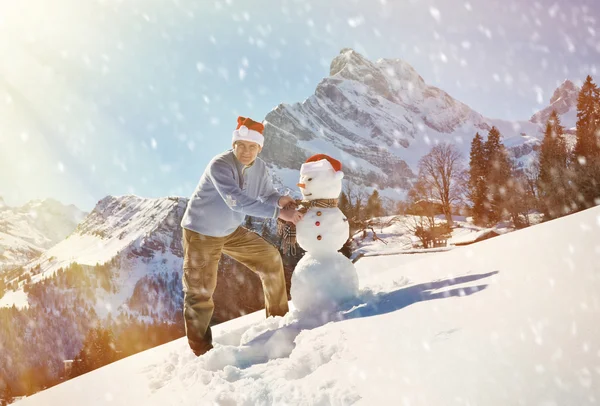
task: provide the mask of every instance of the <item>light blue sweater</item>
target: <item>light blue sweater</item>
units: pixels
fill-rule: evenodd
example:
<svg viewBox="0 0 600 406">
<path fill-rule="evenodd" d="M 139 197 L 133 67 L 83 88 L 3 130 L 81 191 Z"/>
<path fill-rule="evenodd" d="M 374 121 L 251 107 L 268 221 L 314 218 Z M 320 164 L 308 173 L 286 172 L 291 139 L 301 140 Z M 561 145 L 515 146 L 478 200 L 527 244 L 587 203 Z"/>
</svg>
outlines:
<svg viewBox="0 0 600 406">
<path fill-rule="evenodd" d="M 228 150 L 212 159 L 202 176 L 194 192 L 189 201 L 181 222 L 182 227 L 208 236 L 219 237 L 229 235 L 241 225 L 246 215 L 267 218 L 277 218 L 279 214 L 278 201 L 281 196 L 273 186 L 271 179 L 264 161 L 258 158 L 249 166 L 244 166 L 235 156 L 232 150 Z"/>
</svg>

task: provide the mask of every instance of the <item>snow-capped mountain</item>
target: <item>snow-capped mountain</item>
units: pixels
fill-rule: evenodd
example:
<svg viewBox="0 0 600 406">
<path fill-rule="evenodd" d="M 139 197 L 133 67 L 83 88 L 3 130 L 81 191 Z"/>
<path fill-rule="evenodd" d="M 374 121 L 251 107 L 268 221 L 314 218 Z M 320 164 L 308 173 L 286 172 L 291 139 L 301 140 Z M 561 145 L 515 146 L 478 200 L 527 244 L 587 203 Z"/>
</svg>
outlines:
<svg viewBox="0 0 600 406">
<path fill-rule="evenodd" d="M 67 238 L 42 253 L 40 257 L 24 266 L 24 272 L 7 281 L 6 291 L 0 290 L 0 316 L 7 323 L 0 323 L 0 365 L 13 365 L 12 369 L 6 372 L 11 379 L 16 379 L 17 374 L 38 364 L 42 359 L 49 367 L 54 377 L 58 375 L 64 359 L 72 359 L 80 349 L 87 331 L 99 321 L 116 323 L 121 330 L 140 323 L 148 325 L 171 324 L 176 330 L 182 327 L 183 294 L 181 281 L 183 258 L 180 223 L 188 200 L 180 197 L 147 199 L 135 196 L 108 196 L 98 202 L 96 206 Z M 219 281 L 214 297 L 216 307 L 214 319 L 217 323 L 258 310 L 264 306 L 260 279 L 249 270 L 225 257 L 220 262 Z M 29 325 L 26 320 L 35 320 L 35 325 Z M 288 283 L 291 276 L 291 270 L 287 270 Z"/>
<path fill-rule="evenodd" d="M 77 227 L 73 233 L 24 267 L 27 280 L 21 275 L 17 290 L 8 292 L 3 305 L 11 305 L 20 294 L 21 299 L 16 301 L 20 307 L 28 307 L 29 301 L 26 292 L 27 286 L 45 281 L 47 286 L 54 286 L 59 270 L 68 270 L 74 266 L 83 269 L 101 289 L 97 289 L 84 299 L 100 317 L 123 314 L 139 317 L 149 317 L 148 321 L 173 321 L 180 312 L 182 305 L 181 276 L 183 259 L 180 222 L 188 200 L 180 197 L 148 199 L 130 195 L 120 197 L 108 196 L 98 202 L 95 208 Z M 229 304 L 220 308 L 215 315 L 216 320 L 226 320 L 262 307 L 262 294 L 259 280 L 250 273 L 232 269 L 232 261 L 226 258 L 221 263 L 220 272 L 235 274 L 235 281 L 225 277 L 215 293 L 215 302 Z M 239 279 L 249 276 L 240 284 Z"/>
<path fill-rule="evenodd" d="M 0 196 L 0 270 L 23 265 L 37 257 L 47 249 L 61 241 L 73 231 L 86 214 L 73 205 L 65 205 L 53 199 L 33 200 L 20 207 L 9 207 Z"/>
<path fill-rule="evenodd" d="M 557 112 L 561 121 L 562 126 L 569 132 L 573 132 L 576 125 L 577 117 L 577 101 L 580 88 L 571 81 L 566 79 L 555 91 L 550 100 L 550 105 L 532 116 L 530 120 L 532 122 L 544 126 L 553 110 Z"/>
<path fill-rule="evenodd" d="M 375 62 L 370 61 L 352 49 L 344 49 L 332 61 L 329 75 L 318 84 L 314 94 L 301 103 L 279 105 L 266 116 L 265 138 L 269 140 L 260 155 L 271 165 L 279 184 L 295 190 L 300 165 L 311 155 L 317 153 L 329 154 L 341 160 L 347 181 L 369 188 L 376 185 L 384 196 L 397 199 L 403 197 L 415 176 L 419 159 L 437 142 L 453 142 L 468 160 L 471 140 L 478 131 L 484 138 L 492 126 L 496 126 L 503 136 L 504 142 L 520 165 L 527 165 L 533 158 L 533 152 L 540 143 L 546 109 L 534 116 L 537 120 L 510 121 L 486 118 L 468 106 L 453 98 L 441 89 L 427 84 L 409 64 L 399 59 L 380 59 Z M 559 114 L 566 114 L 564 125 L 571 125 L 572 101 L 577 89 L 567 80 L 554 94 L 551 107 L 560 108 Z"/>
</svg>

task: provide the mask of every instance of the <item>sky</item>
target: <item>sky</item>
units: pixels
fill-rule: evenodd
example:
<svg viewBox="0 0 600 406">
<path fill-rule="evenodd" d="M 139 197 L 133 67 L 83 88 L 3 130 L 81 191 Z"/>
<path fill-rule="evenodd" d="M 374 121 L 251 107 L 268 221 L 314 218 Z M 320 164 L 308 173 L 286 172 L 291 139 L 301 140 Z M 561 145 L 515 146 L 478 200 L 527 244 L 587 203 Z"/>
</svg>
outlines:
<svg viewBox="0 0 600 406">
<path fill-rule="evenodd" d="M 288 315 L 265 319 L 263 310 L 212 327 L 215 348 L 198 358 L 192 354 L 185 337 L 126 358 L 23 399 L 19 406 L 107 405 L 254 405 L 492 405 L 594 405 L 600 397 L 600 329 L 595 328 L 600 312 L 600 206 L 447 252 L 364 257 L 355 263 L 361 291 L 356 299 L 312 312 L 297 312 L 292 299 Z M 379 235 L 391 235 L 388 228 Z"/>
<path fill-rule="evenodd" d="M 261 120 L 278 104 L 301 102 L 313 94 L 318 82 L 329 75 L 330 62 L 344 48 L 351 47 L 370 59 L 400 58 L 412 65 L 427 83 L 437 86 L 487 117 L 526 121 L 536 111 L 546 106 L 555 88 L 567 78 L 579 85 L 587 75 L 597 75 L 600 63 L 600 5 L 593 0 L 524 2 L 487 0 L 473 1 L 390 0 L 274 1 L 92 0 L 20 1 L 0 0 L 0 151 L 0 195 L 8 205 L 21 205 L 32 199 L 53 198 L 89 211 L 106 195 L 136 194 L 143 197 L 190 196 L 211 157 L 229 148 L 238 114 Z"/>
</svg>

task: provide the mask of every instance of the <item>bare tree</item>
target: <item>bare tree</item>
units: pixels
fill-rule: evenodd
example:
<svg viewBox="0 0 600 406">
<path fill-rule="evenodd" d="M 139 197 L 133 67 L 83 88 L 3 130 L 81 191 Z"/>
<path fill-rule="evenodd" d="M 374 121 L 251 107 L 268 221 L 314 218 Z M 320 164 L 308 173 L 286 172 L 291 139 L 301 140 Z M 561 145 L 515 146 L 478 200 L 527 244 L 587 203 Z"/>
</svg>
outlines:
<svg viewBox="0 0 600 406">
<path fill-rule="evenodd" d="M 362 220 L 364 210 L 366 206 L 367 195 L 365 191 L 360 187 L 355 185 L 350 182 L 345 182 L 343 190 L 347 197 L 351 208 L 348 213 L 343 213 L 350 219 L 350 223 L 351 229 L 356 225 L 355 223 Z"/>
<path fill-rule="evenodd" d="M 445 240 L 450 237 L 451 233 L 450 226 L 445 222 L 436 224 L 434 217 L 422 215 L 412 217 L 412 220 L 405 223 L 407 229 L 419 239 L 424 249 L 425 248 L 430 248 L 435 247 L 437 242 L 441 240 Z"/>
<path fill-rule="evenodd" d="M 451 207 L 453 202 L 460 200 L 463 191 L 459 186 L 461 183 L 461 175 L 463 171 L 462 154 L 458 151 L 456 147 L 448 143 L 442 143 L 432 147 L 431 151 L 420 159 L 419 164 L 419 181 L 423 183 L 424 187 L 430 190 L 434 198 L 439 199 L 444 214 L 449 225 L 452 225 Z"/>
<path fill-rule="evenodd" d="M 523 170 L 523 175 L 525 178 L 527 187 L 529 192 L 537 202 L 538 196 L 538 188 L 540 169 L 539 160 L 538 156 L 534 161 Z"/>
<path fill-rule="evenodd" d="M 469 206 L 469 202 L 471 202 L 471 192 L 469 186 L 469 172 L 467 168 L 457 172 L 456 181 L 456 194 L 457 198 L 454 202 L 454 204 L 464 208 Z"/>
<path fill-rule="evenodd" d="M 436 221 L 435 216 L 438 211 L 434 204 L 432 203 L 433 197 L 432 191 L 422 177 L 419 177 L 417 181 L 409 191 L 408 195 L 412 204 L 407 211 L 407 214 L 412 215 L 412 219 L 405 223 L 407 229 L 421 241 L 423 248 L 430 248 L 433 244 L 433 236 L 431 232 L 436 226 Z"/>
<path fill-rule="evenodd" d="M 537 200 L 535 194 L 537 189 L 533 181 L 535 168 L 530 168 L 524 171 L 520 170 L 513 166 L 512 171 L 512 175 L 506 185 L 506 210 L 510 216 L 514 226 L 518 229 L 530 226 L 529 213 L 537 207 Z"/>
<path fill-rule="evenodd" d="M 436 212 L 432 203 L 433 198 L 434 199 L 432 191 L 423 178 L 419 177 L 417 181 L 409 191 L 408 195 L 411 205 L 405 213 L 422 217 L 426 217 L 429 224 L 433 225 L 435 221 L 435 216 Z"/>
</svg>

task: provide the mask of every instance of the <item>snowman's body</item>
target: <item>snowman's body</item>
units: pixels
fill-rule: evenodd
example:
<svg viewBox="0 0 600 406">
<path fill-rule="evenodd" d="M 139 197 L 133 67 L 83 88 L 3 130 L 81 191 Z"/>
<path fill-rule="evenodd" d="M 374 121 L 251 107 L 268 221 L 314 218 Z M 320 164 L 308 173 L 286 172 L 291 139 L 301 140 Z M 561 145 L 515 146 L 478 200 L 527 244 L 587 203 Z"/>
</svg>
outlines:
<svg viewBox="0 0 600 406">
<path fill-rule="evenodd" d="M 346 217 L 338 207 L 328 208 L 312 207 L 305 213 L 304 218 L 296 225 L 297 240 L 299 245 L 308 253 L 314 256 L 336 252 L 342 247 L 347 240 L 349 235 L 349 224 Z"/>
<path fill-rule="evenodd" d="M 358 277 L 353 263 L 339 252 L 349 236 L 349 226 L 347 218 L 338 207 L 310 207 L 296 227 L 297 242 L 307 252 L 296 266 L 292 277 L 291 294 L 293 304 L 299 311 L 324 311 L 337 308 L 341 303 L 358 296 Z M 343 173 L 333 170 L 327 162 L 320 161 L 304 164 L 301 170 L 300 186 L 305 200 L 336 199 L 341 192 Z"/>
</svg>

